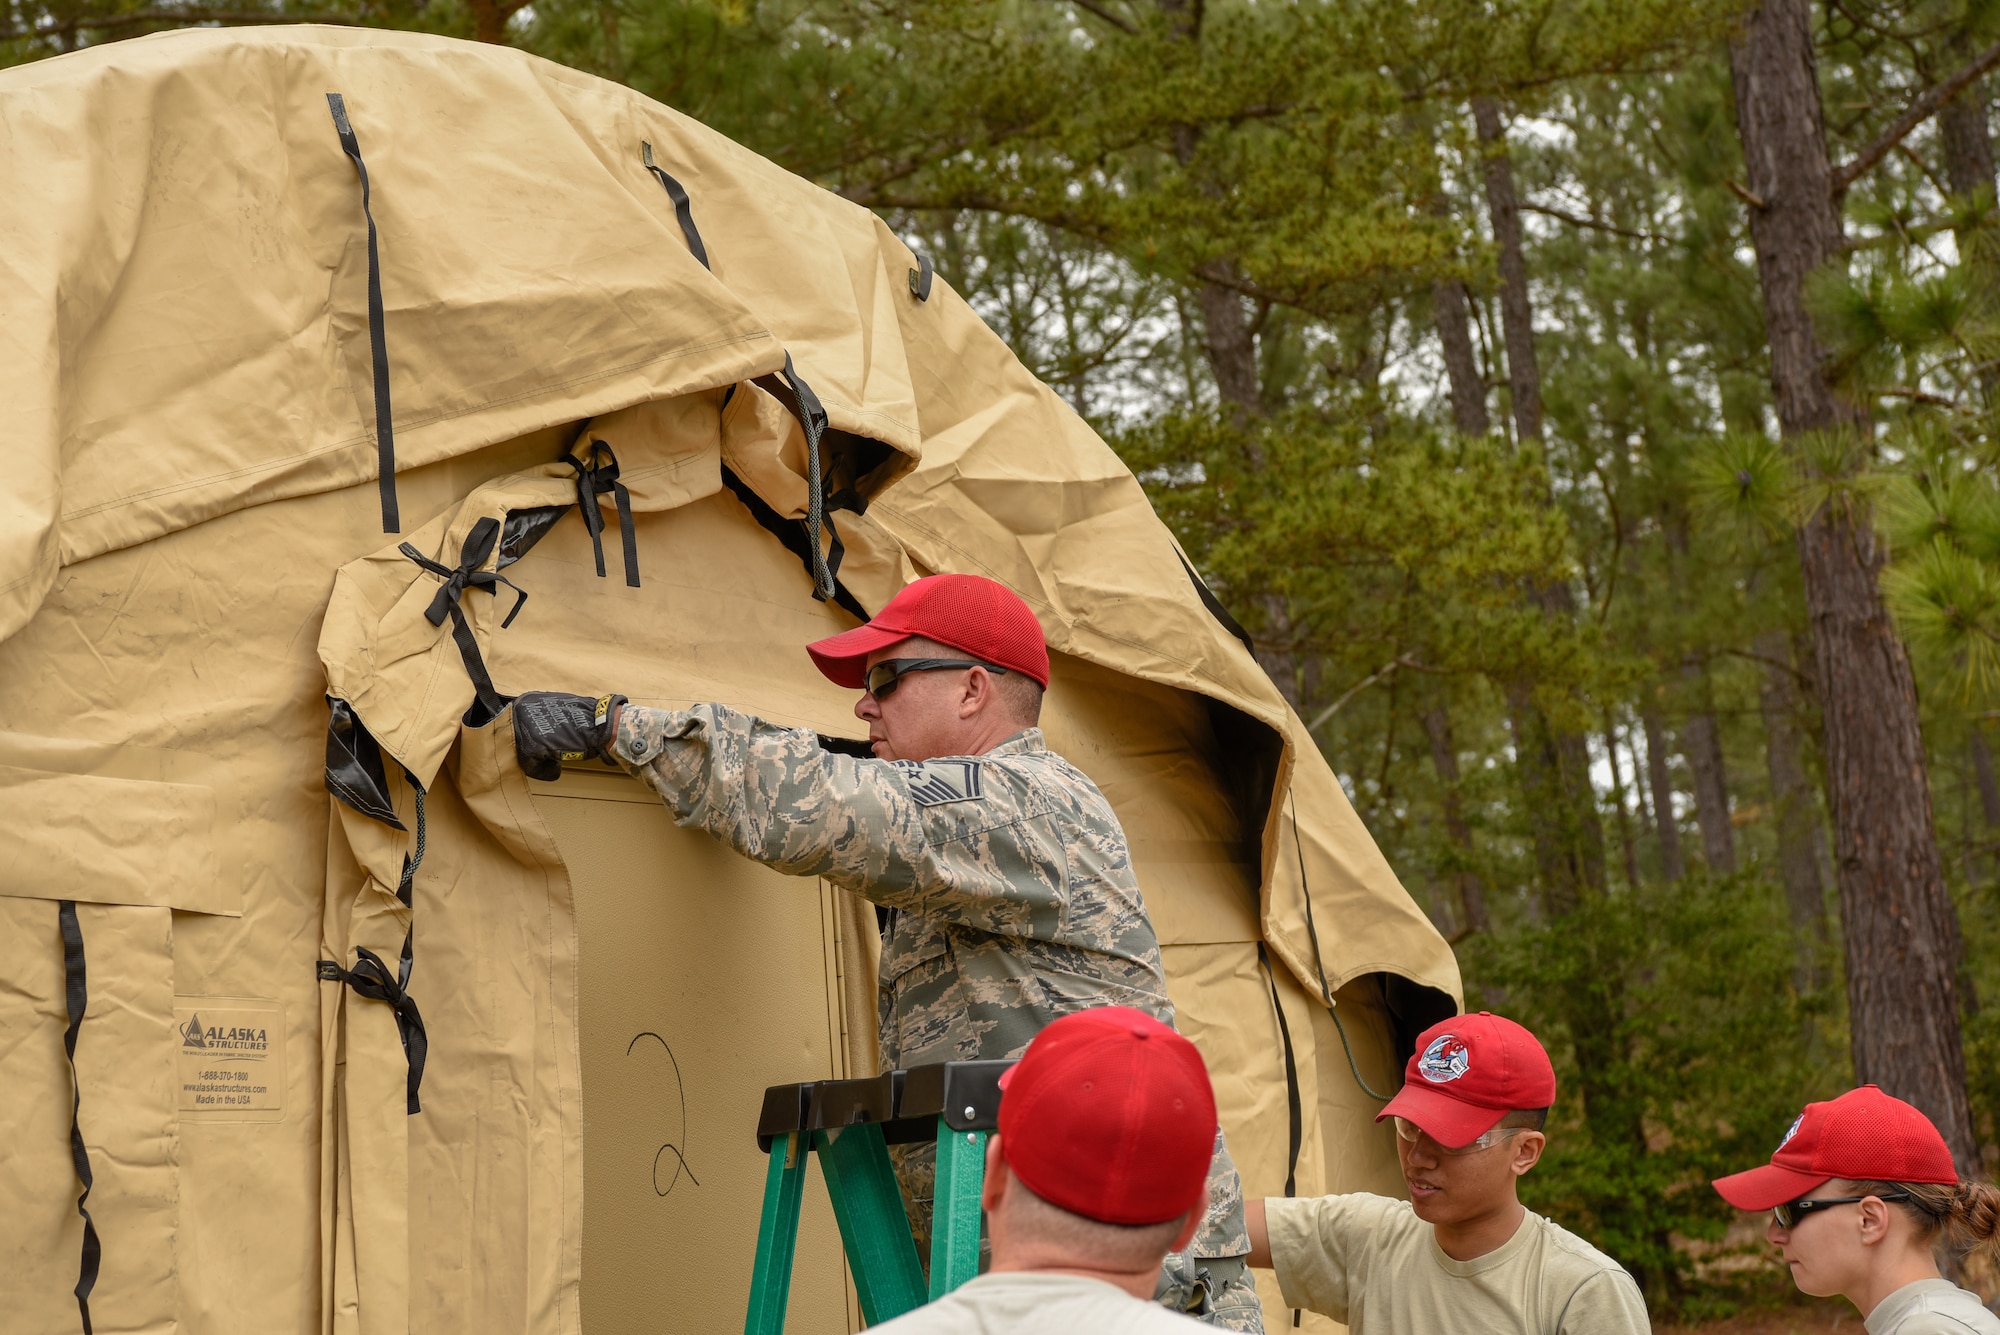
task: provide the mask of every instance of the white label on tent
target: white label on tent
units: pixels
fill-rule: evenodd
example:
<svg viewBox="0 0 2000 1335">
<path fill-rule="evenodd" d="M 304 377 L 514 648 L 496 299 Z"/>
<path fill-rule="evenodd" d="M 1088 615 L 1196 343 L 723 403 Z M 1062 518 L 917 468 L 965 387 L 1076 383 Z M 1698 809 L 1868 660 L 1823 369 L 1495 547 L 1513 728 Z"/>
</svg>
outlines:
<svg viewBox="0 0 2000 1335">
<path fill-rule="evenodd" d="M 275 1000 L 231 997 L 175 997 L 175 1042 L 178 1051 L 179 1113 L 183 1120 L 276 1121 L 282 1119 L 286 1082 L 284 1013 Z"/>
</svg>

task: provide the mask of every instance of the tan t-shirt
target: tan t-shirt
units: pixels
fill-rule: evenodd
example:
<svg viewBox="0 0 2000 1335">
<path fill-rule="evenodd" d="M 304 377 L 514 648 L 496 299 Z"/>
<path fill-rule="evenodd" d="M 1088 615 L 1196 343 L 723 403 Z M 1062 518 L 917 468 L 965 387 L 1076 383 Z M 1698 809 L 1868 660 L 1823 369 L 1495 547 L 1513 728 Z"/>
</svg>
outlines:
<svg viewBox="0 0 2000 1335">
<path fill-rule="evenodd" d="M 2000 1335 L 2000 1319 L 1983 1306 L 1976 1295 L 1941 1278 L 1914 1282 L 1891 1293 L 1869 1315 L 1864 1323 L 1868 1335 Z"/>
<path fill-rule="evenodd" d="M 1496 1250 L 1468 1262 L 1453 1261 L 1437 1244 L 1432 1226 L 1416 1216 L 1409 1202 L 1364 1193 L 1299 1199 L 1269 1198 L 1265 1204 L 1273 1265 L 1287 1305 L 1316 1311 L 1348 1325 L 1353 1335 L 1648 1335 L 1652 1327 L 1635 1282 L 1616 1262 L 1551 1221 L 1529 1212 L 1512 1238 Z"/>
<path fill-rule="evenodd" d="M 1005 1271 L 978 1276 L 942 1298 L 871 1329 L 868 1335 L 1070 1335 L 1206 1335 L 1207 1327 L 1195 1320 L 1134 1296 L 1103 1281 L 1079 1275 Z"/>
</svg>

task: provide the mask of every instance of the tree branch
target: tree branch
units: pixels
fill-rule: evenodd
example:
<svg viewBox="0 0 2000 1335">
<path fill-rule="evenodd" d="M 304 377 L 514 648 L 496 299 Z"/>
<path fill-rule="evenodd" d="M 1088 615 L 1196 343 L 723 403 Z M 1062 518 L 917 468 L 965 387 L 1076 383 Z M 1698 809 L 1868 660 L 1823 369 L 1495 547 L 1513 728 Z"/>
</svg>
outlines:
<svg viewBox="0 0 2000 1335">
<path fill-rule="evenodd" d="M 1068 0 L 1079 8 L 1095 16 L 1119 30 L 1129 35 L 1137 34 L 1138 28 L 1132 23 L 1092 0 Z"/>
<path fill-rule="evenodd" d="M 1925 92 L 1874 141 L 1853 158 L 1833 172 L 1831 186 L 1832 194 L 1838 198 L 1862 175 L 1876 165 L 1906 137 L 1966 87 L 2000 63 L 2000 42 L 1995 42 L 1961 69 Z"/>
<path fill-rule="evenodd" d="M 1530 203 L 1522 203 L 1518 206 L 1521 211 L 1546 216 L 1576 226 L 1649 242 L 1670 243 L 1672 238 L 1656 233 L 1633 230 L 1559 209 Z"/>
</svg>

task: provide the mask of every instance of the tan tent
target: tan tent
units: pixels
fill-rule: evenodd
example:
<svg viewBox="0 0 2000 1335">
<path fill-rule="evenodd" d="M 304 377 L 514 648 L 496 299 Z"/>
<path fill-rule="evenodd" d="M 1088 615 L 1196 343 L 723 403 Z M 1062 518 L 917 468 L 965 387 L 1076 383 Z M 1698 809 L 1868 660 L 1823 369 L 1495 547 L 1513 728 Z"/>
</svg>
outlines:
<svg viewBox="0 0 2000 1335">
<path fill-rule="evenodd" d="M 619 689 L 647 703 L 715 699 L 839 737 L 860 728 L 800 649 L 929 570 L 1000 577 L 1035 607 L 1056 653 L 1048 736 L 1103 786 L 1128 830 L 1184 1027 L 1208 1055 L 1248 1191 L 1394 1188 L 1393 1151 L 1358 1080 L 1392 1086 L 1399 1045 L 1458 995 L 1453 957 L 1399 886 L 1300 725 L 1200 588 L 1127 470 L 880 221 L 631 91 L 507 50 L 384 32 L 279 28 L 166 34 L 0 73 L 0 804 L 0 1326 L 30 1333 L 80 1329 L 81 1166 L 102 1261 L 88 1304 L 98 1332 L 727 1332 L 741 1326 L 762 1169 L 752 1132 L 763 1085 L 874 1070 L 875 917 L 863 901 L 748 864 L 681 828 L 635 783 L 601 768 L 533 784 L 515 766 L 500 692 Z M 790 1328 L 845 1331 L 857 1321 L 823 1193 L 809 1207 Z M 806 531 L 820 505 L 845 554 L 824 602 Z M 828 419 L 818 451 L 805 446 L 811 403 L 782 375 L 788 358 Z M 579 517 L 577 452 L 602 544 Z"/>
</svg>

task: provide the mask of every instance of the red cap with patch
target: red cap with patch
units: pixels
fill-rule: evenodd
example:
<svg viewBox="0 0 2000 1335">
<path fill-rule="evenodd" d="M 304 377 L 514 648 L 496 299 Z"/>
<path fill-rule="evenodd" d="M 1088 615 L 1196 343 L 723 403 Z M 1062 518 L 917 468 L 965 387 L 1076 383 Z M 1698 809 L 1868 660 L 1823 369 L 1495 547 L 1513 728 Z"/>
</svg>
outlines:
<svg viewBox="0 0 2000 1335">
<path fill-rule="evenodd" d="M 1024 673 L 1046 688 L 1049 677 L 1049 660 L 1045 637 L 1036 615 L 1004 584 L 976 575 L 942 574 L 921 578 L 904 587 L 867 625 L 809 644 L 806 649 L 820 671 L 839 686 L 860 689 L 863 685 L 868 655 L 917 635 L 928 638 L 984 662 Z"/>
<path fill-rule="evenodd" d="M 1485 1012 L 1456 1017 L 1431 1027 L 1418 1036 L 1415 1052 L 1407 1065 L 1404 1086 L 1375 1119 L 1400 1117 L 1418 1126 L 1441 1146 L 1455 1149 L 1470 1144 L 1512 1111 L 1549 1108 L 1557 1094 L 1554 1071 L 1546 1051 L 1531 1032 L 1514 1021 Z"/>
<path fill-rule="evenodd" d="M 1105 1223 L 1134 1226 L 1162 1223 L 1182 1217 L 1200 1203 L 1214 1148 L 1218 1117 L 1205 1063 L 1193 1044 L 1168 1026 L 1135 1009 L 1108 1005 L 1069 1015 L 1050 1024 L 1030 1044 L 1020 1062 L 1002 1075 L 1003 1094 L 998 1115 L 1001 1153 L 1014 1175 L 1036 1195 L 1066 1211 Z"/>
<path fill-rule="evenodd" d="M 1810 1103 L 1786 1132 L 1768 1164 L 1712 1181 L 1716 1191 L 1739 1210 L 1762 1211 L 1796 1200 L 1831 1180 L 1950 1184 L 1959 1181 L 1950 1151 L 1941 1134 L 1921 1111 L 1870 1084 L 1829 1101 Z"/>
</svg>

